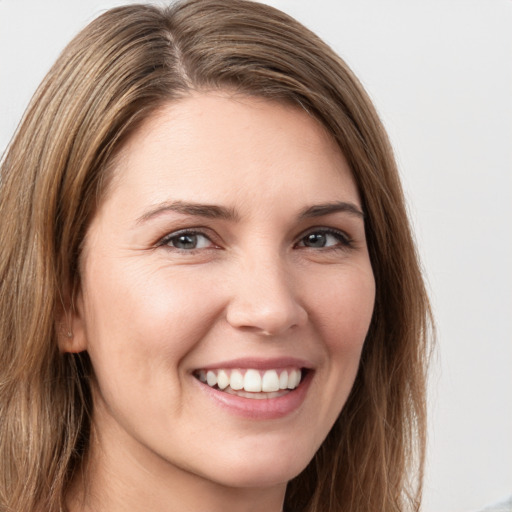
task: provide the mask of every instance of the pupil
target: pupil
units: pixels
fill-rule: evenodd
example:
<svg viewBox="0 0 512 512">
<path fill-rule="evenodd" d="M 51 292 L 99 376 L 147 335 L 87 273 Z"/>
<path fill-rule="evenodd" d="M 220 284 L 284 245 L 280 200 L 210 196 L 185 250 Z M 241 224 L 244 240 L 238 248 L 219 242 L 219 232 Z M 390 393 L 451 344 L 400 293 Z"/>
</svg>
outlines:
<svg viewBox="0 0 512 512">
<path fill-rule="evenodd" d="M 325 234 L 321 233 L 312 233 L 306 237 L 306 245 L 310 246 L 311 247 L 324 247 L 326 242 L 326 238 Z"/>
<path fill-rule="evenodd" d="M 180 235 L 177 239 L 176 243 L 176 247 L 184 249 L 188 249 L 193 248 L 196 246 L 197 239 L 196 241 L 196 235 Z"/>
</svg>

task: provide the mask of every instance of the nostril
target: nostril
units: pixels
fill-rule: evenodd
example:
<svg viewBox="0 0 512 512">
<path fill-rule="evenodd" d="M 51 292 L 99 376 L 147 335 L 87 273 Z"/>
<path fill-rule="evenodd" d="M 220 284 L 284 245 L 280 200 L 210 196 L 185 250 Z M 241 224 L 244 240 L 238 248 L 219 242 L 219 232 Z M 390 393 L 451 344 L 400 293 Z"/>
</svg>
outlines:
<svg viewBox="0 0 512 512">
<path fill-rule="evenodd" d="M 290 299 L 289 303 L 273 304 L 271 300 L 263 304 L 247 303 L 243 304 L 239 303 L 232 303 L 228 308 L 226 317 L 227 321 L 231 326 L 244 331 L 262 335 L 267 337 L 279 335 L 291 329 L 304 325 L 307 320 L 307 314 L 304 308 L 299 304 Z"/>
</svg>

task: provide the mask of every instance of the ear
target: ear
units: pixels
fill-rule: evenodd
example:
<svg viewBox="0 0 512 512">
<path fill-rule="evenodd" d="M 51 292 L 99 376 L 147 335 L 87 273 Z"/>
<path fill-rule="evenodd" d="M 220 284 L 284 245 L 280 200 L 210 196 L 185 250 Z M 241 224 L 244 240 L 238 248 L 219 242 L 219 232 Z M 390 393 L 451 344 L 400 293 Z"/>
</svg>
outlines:
<svg viewBox="0 0 512 512">
<path fill-rule="evenodd" d="M 56 324 L 59 349 L 61 353 L 77 353 L 87 350 L 87 345 L 83 301 L 81 290 L 76 293 L 68 294 L 62 298 L 61 306 L 56 316 Z"/>
</svg>

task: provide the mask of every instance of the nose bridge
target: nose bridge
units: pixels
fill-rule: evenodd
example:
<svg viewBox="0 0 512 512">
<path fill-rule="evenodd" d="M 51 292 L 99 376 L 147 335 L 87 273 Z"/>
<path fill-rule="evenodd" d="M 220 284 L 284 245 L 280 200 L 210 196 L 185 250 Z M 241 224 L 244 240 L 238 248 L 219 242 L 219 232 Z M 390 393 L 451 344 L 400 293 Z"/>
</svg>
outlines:
<svg viewBox="0 0 512 512">
<path fill-rule="evenodd" d="M 293 281 L 293 276 L 290 271 L 285 257 L 278 250 L 260 246 L 258 250 L 240 260 L 236 273 L 231 281 L 232 292 L 227 314 L 227 320 L 233 327 L 249 329 L 262 334 L 271 335 L 279 334 L 295 326 L 301 325 L 305 320 L 307 315 L 297 296 Z"/>
</svg>

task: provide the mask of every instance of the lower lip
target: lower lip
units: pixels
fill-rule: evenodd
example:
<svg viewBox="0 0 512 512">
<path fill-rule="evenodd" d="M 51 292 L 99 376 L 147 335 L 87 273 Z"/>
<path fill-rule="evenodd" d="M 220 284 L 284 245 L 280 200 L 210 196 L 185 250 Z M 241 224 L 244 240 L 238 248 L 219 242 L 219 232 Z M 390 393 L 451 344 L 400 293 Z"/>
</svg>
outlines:
<svg viewBox="0 0 512 512">
<path fill-rule="evenodd" d="M 252 399 L 230 394 L 211 387 L 204 383 L 193 377 L 196 382 L 207 395 L 221 407 L 236 415 L 257 420 L 268 420 L 282 418 L 298 410 L 304 401 L 312 379 L 313 371 L 308 371 L 304 378 L 296 389 L 292 390 L 285 395 L 277 398 L 261 399 Z"/>
</svg>

